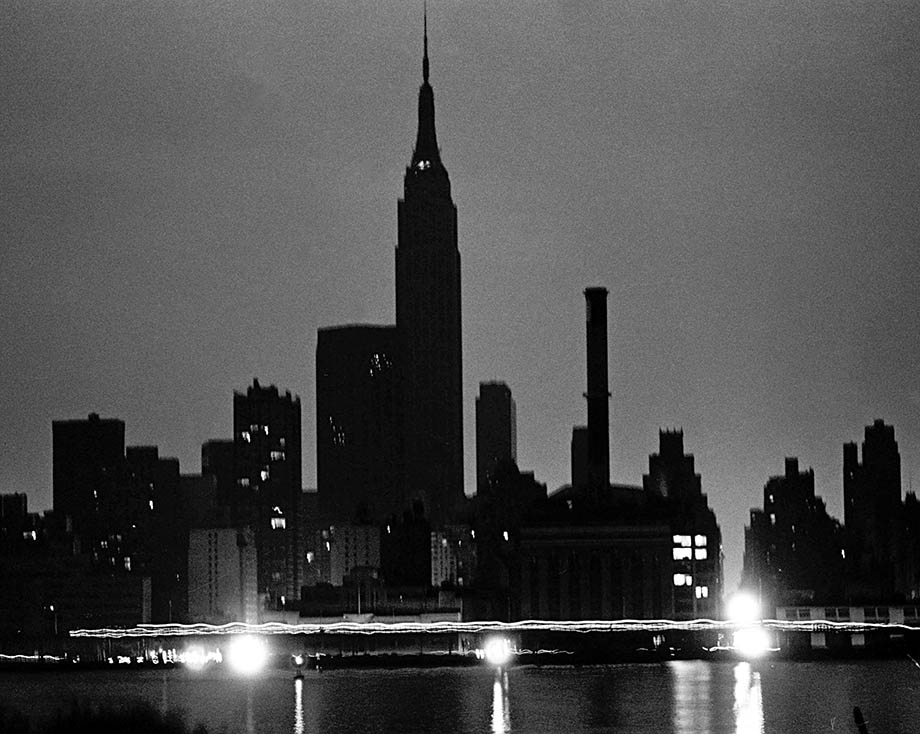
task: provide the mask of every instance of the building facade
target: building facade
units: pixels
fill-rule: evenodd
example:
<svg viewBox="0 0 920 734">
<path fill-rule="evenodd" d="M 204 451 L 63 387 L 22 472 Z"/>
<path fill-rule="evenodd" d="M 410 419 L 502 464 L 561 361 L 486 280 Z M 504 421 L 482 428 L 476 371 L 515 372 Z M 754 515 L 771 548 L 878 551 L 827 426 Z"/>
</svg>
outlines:
<svg viewBox="0 0 920 734">
<path fill-rule="evenodd" d="M 502 382 L 482 382 L 479 386 L 479 395 L 476 400 L 476 444 L 477 494 L 488 490 L 490 476 L 502 462 L 517 462 L 516 408 L 509 386 Z"/>
<path fill-rule="evenodd" d="M 322 514 L 332 522 L 379 522 L 393 514 L 400 514 L 408 505 L 401 483 L 402 446 L 397 396 L 396 357 L 396 329 L 392 326 L 355 325 L 319 329 L 316 356 L 316 438 L 318 494 Z"/>
<path fill-rule="evenodd" d="M 901 484 L 900 457 L 893 426 L 886 425 L 883 420 L 876 420 L 872 425 L 866 427 L 860 463 L 856 443 L 846 443 L 843 449 L 844 515 L 850 596 L 867 599 L 888 600 L 901 591 L 898 581 L 899 553 L 902 539 L 901 524 L 902 495 Z"/>
<path fill-rule="evenodd" d="M 245 394 L 234 392 L 234 427 L 235 467 L 237 487 L 233 505 L 233 519 L 237 528 L 250 527 L 253 531 L 258 563 L 258 589 L 273 610 L 283 608 L 286 603 L 299 598 L 303 564 L 299 528 L 302 481 L 301 456 L 301 407 L 299 398 L 288 393 L 282 395 L 275 386 L 262 387 L 256 379 Z"/>
</svg>

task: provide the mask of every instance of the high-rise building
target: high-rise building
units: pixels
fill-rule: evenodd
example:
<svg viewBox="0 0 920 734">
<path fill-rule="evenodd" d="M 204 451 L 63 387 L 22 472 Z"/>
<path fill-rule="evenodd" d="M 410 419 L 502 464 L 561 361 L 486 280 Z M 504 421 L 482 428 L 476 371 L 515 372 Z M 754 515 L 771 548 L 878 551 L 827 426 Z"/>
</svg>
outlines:
<svg viewBox="0 0 920 734">
<path fill-rule="evenodd" d="M 410 499 L 423 501 L 426 513 L 436 524 L 447 521 L 464 499 L 462 405 L 460 256 L 457 245 L 457 211 L 451 197 L 450 182 L 440 156 L 436 135 L 434 97 L 429 78 L 426 23 L 422 69 L 424 78 L 419 92 L 417 141 L 404 180 L 404 196 L 398 203 L 398 244 L 396 252 L 396 320 L 399 349 L 400 399 L 403 422 L 405 488 Z"/>
<path fill-rule="evenodd" d="M 797 458 L 785 458 L 785 475 L 770 477 L 763 490 L 763 509 L 751 510 L 751 525 L 745 529 L 745 547 L 742 585 L 760 596 L 764 613 L 771 616 L 773 607 L 787 604 L 816 603 L 834 603 L 843 599 L 843 578 L 842 533 L 839 524 L 828 515 L 823 501 L 815 495 L 814 474 L 811 469 L 800 471 Z"/>
<path fill-rule="evenodd" d="M 392 326 L 355 325 L 319 329 L 316 356 L 316 430 L 317 476 L 320 510 L 331 522 L 379 522 L 408 508 L 408 503 L 401 486 L 402 443 L 397 408 L 397 385 L 395 365 L 396 329 Z"/>
<path fill-rule="evenodd" d="M 702 491 L 701 476 L 696 473 L 694 455 L 684 453 L 683 430 L 661 430 L 659 434 L 659 452 L 649 456 L 649 473 L 643 476 L 643 490 L 656 506 L 661 506 L 669 521 L 672 533 L 672 576 L 675 618 L 682 619 L 703 617 L 719 618 L 722 590 L 722 548 L 720 528 L 706 496 Z"/>
<path fill-rule="evenodd" d="M 886 425 L 883 420 L 875 420 L 873 425 L 865 427 L 865 439 L 862 446 L 862 463 L 859 462 L 856 443 L 844 444 L 844 515 L 850 594 L 854 598 L 886 600 L 896 593 L 896 585 L 902 501 L 900 457 L 893 426 Z"/>
<path fill-rule="evenodd" d="M 253 532 L 258 562 L 258 589 L 260 594 L 267 595 L 270 607 L 279 608 L 299 598 L 301 570 L 299 520 L 302 470 L 301 465 L 301 400 L 289 392 L 281 396 L 275 386 L 263 387 L 255 380 L 245 394 L 234 392 L 234 432 L 235 462 L 238 491 L 233 510 L 234 521 L 238 527 L 250 526 Z"/>
<path fill-rule="evenodd" d="M 125 423 L 117 419 L 101 419 L 98 414 L 93 413 L 85 420 L 52 421 L 53 445 L 53 507 L 55 514 L 67 519 L 70 529 L 86 543 L 98 542 L 104 535 L 110 518 L 120 500 L 120 488 L 124 473 L 125 443 Z"/>
<path fill-rule="evenodd" d="M 501 462 L 516 462 L 516 411 L 510 388 L 504 382 L 482 382 L 479 386 L 479 395 L 476 401 L 476 451 L 477 473 L 477 494 L 488 490 L 490 475 Z"/>
</svg>

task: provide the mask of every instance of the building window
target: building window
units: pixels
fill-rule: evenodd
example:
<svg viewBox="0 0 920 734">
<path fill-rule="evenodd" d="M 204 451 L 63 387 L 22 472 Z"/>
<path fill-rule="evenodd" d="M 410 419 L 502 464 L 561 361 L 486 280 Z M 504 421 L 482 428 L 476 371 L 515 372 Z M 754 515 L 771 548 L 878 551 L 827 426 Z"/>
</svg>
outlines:
<svg viewBox="0 0 920 734">
<path fill-rule="evenodd" d="M 251 435 L 249 431 L 242 431 L 241 433 L 241 437 L 243 441 L 248 443 L 251 442 Z"/>
<path fill-rule="evenodd" d="M 695 594 L 697 599 L 708 598 L 708 586 L 697 586 L 695 589 Z"/>
<path fill-rule="evenodd" d="M 270 457 L 271 461 L 282 461 L 285 459 L 285 455 L 283 451 L 270 451 Z"/>
<path fill-rule="evenodd" d="M 696 547 L 705 547 L 707 544 L 707 539 L 705 535 L 696 535 L 694 538 L 694 542 Z"/>
<path fill-rule="evenodd" d="M 692 552 L 690 548 L 676 547 L 673 550 L 673 560 L 687 560 L 691 559 Z"/>
<path fill-rule="evenodd" d="M 675 545 L 685 547 L 691 547 L 691 536 L 687 535 L 673 535 L 673 541 Z"/>
<path fill-rule="evenodd" d="M 708 555 L 706 547 L 702 548 L 695 548 L 695 560 L 707 560 Z"/>
<path fill-rule="evenodd" d="M 272 517 L 271 520 L 271 526 L 273 530 L 285 529 L 286 525 L 285 518 L 281 517 Z"/>
<path fill-rule="evenodd" d="M 678 574 L 674 574 L 673 577 L 674 586 L 680 587 L 681 586 L 692 586 L 692 576 L 688 574 Z"/>
<path fill-rule="evenodd" d="M 260 474 L 262 481 L 266 481 L 268 480 L 270 475 L 269 472 L 268 468 L 264 468 L 266 469 L 261 470 Z"/>
<path fill-rule="evenodd" d="M 238 486 L 243 487 L 249 487 L 250 485 L 250 481 L 248 477 L 242 477 L 237 480 Z"/>
</svg>

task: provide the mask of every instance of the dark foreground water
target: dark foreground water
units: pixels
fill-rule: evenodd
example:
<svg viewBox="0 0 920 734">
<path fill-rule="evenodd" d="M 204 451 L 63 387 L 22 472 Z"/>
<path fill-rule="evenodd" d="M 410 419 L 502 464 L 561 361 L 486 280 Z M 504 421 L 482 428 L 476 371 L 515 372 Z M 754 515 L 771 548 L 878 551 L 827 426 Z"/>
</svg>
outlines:
<svg viewBox="0 0 920 734">
<path fill-rule="evenodd" d="M 917 734 L 920 730 L 920 670 L 909 659 L 853 663 L 726 663 L 683 661 L 659 664 L 582 667 L 516 667 L 501 676 L 487 668 L 368 671 L 349 670 L 313 672 L 296 682 L 290 673 L 278 671 L 245 680 L 214 669 L 197 674 L 185 670 L 99 671 L 92 672 L 0 674 L 0 707 L 21 710 L 38 724 L 75 700 L 87 704 L 117 705 L 129 701 L 143 701 L 161 710 L 180 710 L 190 725 L 204 723 L 211 732 L 254 734 L 299 734 L 359 732 L 497 732 L 571 734 L 608 732 L 778 734 L 856 733 L 851 711 L 856 704 L 864 711 L 870 734 Z"/>
</svg>

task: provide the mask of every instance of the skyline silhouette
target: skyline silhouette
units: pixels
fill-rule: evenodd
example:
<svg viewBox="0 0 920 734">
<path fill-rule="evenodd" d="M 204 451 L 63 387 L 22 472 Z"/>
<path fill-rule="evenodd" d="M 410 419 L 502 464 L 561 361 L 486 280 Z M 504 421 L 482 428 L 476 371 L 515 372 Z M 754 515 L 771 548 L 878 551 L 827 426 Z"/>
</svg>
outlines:
<svg viewBox="0 0 920 734">
<path fill-rule="evenodd" d="M 681 427 L 723 531 L 727 589 L 738 581 L 747 515 L 788 455 L 815 469 L 815 487 L 833 516 L 842 519 L 842 448 L 877 417 L 896 427 L 905 490 L 920 473 L 920 311 L 916 152 L 920 139 L 913 77 L 920 68 L 917 16 L 907 8 L 814 6 L 809 15 L 782 8 L 600 7 L 563 11 L 548 3 L 529 8 L 432 7 L 429 30 L 442 154 L 451 177 L 462 259 L 464 472 L 467 492 L 475 487 L 474 401 L 479 381 L 506 381 L 517 404 L 519 462 L 553 490 L 568 481 L 571 427 L 585 422 L 582 289 L 597 283 L 608 287 L 611 480 L 638 483 L 661 428 Z M 27 492 L 32 511 L 51 507 L 51 422 L 97 413 L 125 421 L 129 445 L 156 444 L 187 472 L 198 471 L 201 442 L 232 433 L 232 393 L 257 379 L 302 396 L 304 485 L 315 486 L 314 357 L 317 327 L 356 322 L 394 323 L 396 204 L 416 125 L 420 12 L 412 3 L 365 13 L 359 8 L 228 9 L 210 16 L 186 8 L 29 7 L 6 13 L 0 70 L 10 162 L 0 174 L 3 254 L 0 281 L 4 431 L 0 492 Z"/>
</svg>

